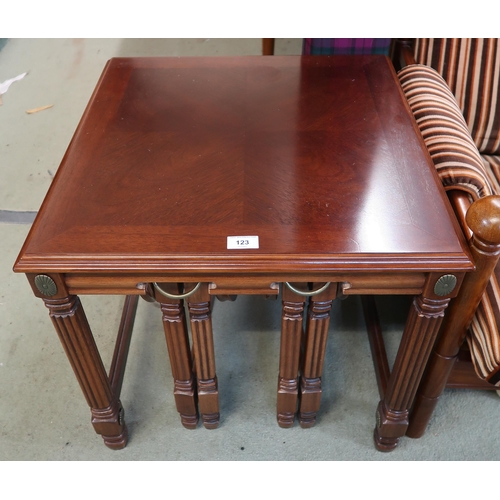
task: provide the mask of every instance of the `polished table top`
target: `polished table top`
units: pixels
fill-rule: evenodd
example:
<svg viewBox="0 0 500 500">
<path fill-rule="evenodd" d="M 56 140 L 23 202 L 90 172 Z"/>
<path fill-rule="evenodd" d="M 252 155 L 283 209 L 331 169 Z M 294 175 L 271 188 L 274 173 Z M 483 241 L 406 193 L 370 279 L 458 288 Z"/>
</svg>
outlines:
<svg viewBox="0 0 500 500">
<path fill-rule="evenodd" d="M 432 165 L 401 92 L 389 59 L 382 56 L 278 57 L 116 58 L 108 62 L 14 268 L 19 272 L 109 272 L 118 270 L 128 272 L 256 273 L 288 271 L 300 272 L 360 269 L 437 270 L 471 270 L 470 256 Z M 259 249 L 227 249 L 227 236 L 259 236 Z"/>
</svg>

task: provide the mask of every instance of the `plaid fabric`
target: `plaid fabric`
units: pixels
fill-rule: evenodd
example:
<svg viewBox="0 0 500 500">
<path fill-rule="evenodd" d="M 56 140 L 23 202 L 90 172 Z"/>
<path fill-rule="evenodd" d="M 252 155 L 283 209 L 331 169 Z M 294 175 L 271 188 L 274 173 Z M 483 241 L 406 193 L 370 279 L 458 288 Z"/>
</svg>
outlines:
<svg viewBox="0 0 500 500">
<path fill-rule="evenodd" d="M 435 70 L 428 66 L 416 64 L 405 67 L 398 74 L 398 78 L 445 189 L 462 189 L 471 195 L 473 199 L 494 193 L 500 193 L 500 189 L 497 175 L 500 171 L 500 156 L 481 156 L 471 137 L 460 108 L 446 82 Z M 495 385 L 500 385 L 500 336 L 498 326 L 500 322 L 500 267 L 496 273 L 492 275 L 471 323 L 466 337 L 476 372 L 479 377 Z"/>
<path fill-rule="evenodd" d="M 391 38 L 305 38 L 303 42 L 303 55 L 347 55 L 372 54 L 389 55 L 391 42 Z"/>
<path fill-rule="evenodd" d="M 415 56 L 416 62 L 430 66 L 437 70 L 444 78 L 455 96 L 470 130 L 473 139 L 481 154 L 500 155 L 500 101 L 499 97 L 500 67 L 500 39 L 489 39 L 451 38 L 449 39 L 415 39 Z"/>
</svg>

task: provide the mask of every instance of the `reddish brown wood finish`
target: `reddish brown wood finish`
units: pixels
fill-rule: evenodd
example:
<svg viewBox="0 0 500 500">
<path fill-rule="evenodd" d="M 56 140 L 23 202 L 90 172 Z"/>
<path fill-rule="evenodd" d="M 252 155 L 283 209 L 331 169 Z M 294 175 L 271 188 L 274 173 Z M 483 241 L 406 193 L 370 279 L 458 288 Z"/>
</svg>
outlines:
<svg viewBox="0 0 500 500">
<path fill-rule="evenodd" d="M 406 325 L 390 378 L 383 398 L 379 405 L 377 412 L 377 425 L 375 429 L 375 444 L 380 451 L 390 451 L 396 447 L 400 437 L 404 435 L 409 424 L 408 415 L 426 363 L 435 340 L 444 315 L 444 311 L 450 301 L 449 297 L 444 298 L 436 296 L 433 290 L 438 277 L 430 274 L 429 280 L 422 294 L 414 300 Z"/>
<path fill-rule="evenodd" d="M 301 427 L 305 428 L 312 427 L 316 421 L 316 415 L 320 408 L 321 392 L 321 379 L 326 348 L 332 303 L 336 296 L 337 288 L 336 283 L 329 286 L 326 290 L 317 295 L 311 296 L 309 300 L 302 364 L 301 370 L 300 387 L 301 396 L 298 416 Z M 318 290 L 322 284 L 312 283 L 313 290 Z"/>
<path fill-rule="evenodd" d="M 110 384 L 114 395 L 119 398 L 121 391 L 130 344 L 135 317 L 138 303 L 138 296 L 127 296 L 125 300 L 122 316 L 109 373 Z"/>
<path fill-rule="evenodd" d="M 371 273 L 388 270 L 407 271 L 471 267 L 454 227 L 446 217 L 438 219 L 435 212 L 451 212 L 443 191 L 434 186 L 436 177 L 387 58 L 382 56 L 344 57 L 277 57 L 111 59 L 86 110 L 14 269 L 19 272 L 97 273 L 100 280 L 109 280 L 102 293 L 134 274 L 146 282 L 180 273 L 196 281 L 202 276 L 216 282 L 216 277 L 257 274 L 295 276 L 366 270 Z M 261 248 L 237 252 L 226 249 L 226 236 L 258 234 Z M 126 286 L 131 292 L 143 294 L 136 281 Z"/>
<path fill-rule="evenodd" d="M 203 283 L 199 290 L 189 297 L 188 301 L 188 305 L 193 342 L 193 352 L 198 391 L 199 409 L 203 424 L 208 429 L 213 429 L 218 427 L 220 417 L 219 412 L 218 389 L 217 382 L 211 318 L 211 300 L 208 289 L 208 283 Z"/>
<path fill-rule="evenodd" d="M 262 41 L 262 54 L 265 55 L 274 55 L 275 38 L 263 38 Z"/>
<path fill-rule="evenodd" d="M 219 408 L 210 313 L 210 295 L 233 295 L 243 293 L 278 294 L 279 283 L 333 282 L 346 294 L 422 294 L 420 309 L 427 307 L 427 287 L 440 275 L 452 272 L 459 278 L 474 267 L 464 240 L 401 91 L 389 60 L 383 56 L 287 57 L 276 56 L 228 58 L 117 58 L 108 62 L 13 269 L 28 274 L 36 295 L 42 297 L 32 281 L 38 273 L 52 277 L 69 295 L 98 294 L 150 295 L 151 283 L 192 285 L 203 282 L 198 292 L 188 299 L 199 404 L 205 427 L 217 426 Z M 283 332 L 278 403 L 281 424 L 290 425 L 297 406 L 299 357 L 304 299 L 284 292 Z M 180 305 L 162 300 L 169 351 L 182 346 L 181 362 L 175 361 L 176 401 L 182 414 L 194 419 L 194 385 L 190 381 L 187 342 Z M 400 367 L 391 378 L 389 398 L 384 404 L 388 411 L 406 411 L 416 379 L 403 369 L 406 362 L 419 375 L 427 350 L 418 344 L 418 361 L 410 363 L 410 352 L 423 327 L 422 342 L 428 342 L 435 331 L 424 322 L 411 321 Z M 307 406 L 311 381 L 321 374 L 327 302 L 313 304 L 312 312 L 319 329 L 311 328 L 311 339 L 320 338 L 315 364 L 304 365 L 304 414 L 317 411 L 317 404 Z M 259 249 L 227 250 L 227 236 L 259 235 Z M 115 404 L 106 379 L 101 376 L 95 384 L 109 397 L 98 404 Z M 309 400 L 320 400 L 317 383 Z M 187 403 L 178 401 L 177 393 L 185 391 Z M 77 328 L 87 336 L 91 333 L 80 323 Z"/>
<path fill-rule="evenodd" d="M 385 345 L 379 320 L 377 310 L 373 295 L 362 296 L 362 305 L 369 338 L 371 352 L 375 370 L 380 397 L 383 398 L 386 392 L 388 382 L 391 374 L 386 352 Z"/>
<path fill-rule="evenodd" d="M 170 361 L 172 375 L 174 379 L 174 395 L 177 409 L 181 417 L 182 425 L 190 430 L 196 428 L 198 421 L 198 414 L 196 398 L 196 387 L 193 374 L 193 365 L 185 315 L 183 300 L 177 300 L 166 297 L 155 290 L 155 298 L 161 305 L 163 323 Z M 178 285 L 166 283 L 159 286 L 163 290 L 175 296 L 183 292 Z"/>
<path fill-rule="evenodd" d="M 282 427 L 287 428 L 293 425 L 297 408 L 299 389 L 298 376 L 299 372 L 300 352 L 301 342 L 303 335 L 303 322 L 305 302 L 306 298 L 293 292 L 288 287 L 283 287 L 282 294 L 282 313 L 280 359 L 278 385 L 277 414 L 278 424 Z"/>
<path fill-rule="evenodd" d="M 89 406 L 91 410 L 92 423 L 96 432 L 102 436 L 105 444 L 112 449 L 121 449 L 125 447 L 128 439 L 128 432 L 123 417 L 123 408 L 120 401 L 113 392 L 110 381 L 106 373 L 79 298 L 73 296 L 58 298 L 44 299 L 45 304 L 49 310 L 51 319 L 56 330 Z"/>
</svg>

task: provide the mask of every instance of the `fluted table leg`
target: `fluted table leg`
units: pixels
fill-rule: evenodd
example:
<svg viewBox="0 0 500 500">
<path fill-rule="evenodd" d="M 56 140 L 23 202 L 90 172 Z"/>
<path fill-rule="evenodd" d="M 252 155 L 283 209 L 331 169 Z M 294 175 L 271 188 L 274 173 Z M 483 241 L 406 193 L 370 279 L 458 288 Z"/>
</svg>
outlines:
<svg viewBox="0 0 500 500">
<path fill-rule="evenodd" d="M 126 446 L 128 435 L 127 428 L 124 421 L 124 412 L 120 400 L 115 397 L 82 306 L 78 297 L 69 295 L 65 297 L 43 299 L 49 310 L 49 314 L 90 408 L 92 417 L 91 421 L 96 432 L 101 435 L 106 446 L 112 449 L 121 449 Z"/>
<path fill-rule="evenodd" d="M 164 329 L 168 350 L 172 374 L 174 381 L 174 394 L 177 410 L 180 414 L 182 425 L 190 430 L 196 428 L 198 421 L 198 416 L 195 383 L 193 373 L 193 366 L 183 300 L 171 299 L 156 292 L 155 297 L 160 303 Z M 179 294 L 179 285 L 163 283 L 160 288 L 172 294 Z"/>
<path fill-rule="evenodd" d="M 188 304 L 193 344 L 193 354 L 198 393 L 198 403 L 203 425 L 208 429 L 218 428 L 220 418 L 218 392 L 211 315 L 211 298 L 208 291 L 208 283 L 203 283 L 196 293 L 189 297 Z"/>
<path fill-rule="evenodd" d="M 321 378 L 326 348 L 332 303 L 336 293 L 336 284 L 331 284 L 329 288 L 320 294 L 310 298 L 307 317 L 304 351 L 301 371 L 300 388 L 301 394 L 299 412 L 299 422 L 302 428 L 314 427 L 317 413 L 319 410 L 322 390 L 321 385 Z"/>
<path fill-rule="evenodd" d="M 450 300 L 450 294 L 440 297 L 434 293 L 434 287 L 439 276 L 430 275 L 422 294 L 414 299 L 406 324 L 393 368 L 384 397 L 377 407 L 377 424 L 374 432 L 375 446 L 382 451 L 392 451 L 397 445 L 400 437 L 404 436 L 409 423 L 408 419 L 409 411 L 443 318 L 445 310 Z"/>
</svg>

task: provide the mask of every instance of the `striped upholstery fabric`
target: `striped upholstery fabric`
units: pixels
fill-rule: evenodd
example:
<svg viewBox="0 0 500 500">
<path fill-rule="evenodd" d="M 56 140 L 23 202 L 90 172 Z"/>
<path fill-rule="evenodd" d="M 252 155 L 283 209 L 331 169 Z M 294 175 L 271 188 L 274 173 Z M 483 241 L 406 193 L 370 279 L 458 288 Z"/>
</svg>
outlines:
<svg viewBox="0 0 500 500">
<path fill-rule="evenodd" d="M 483 154 L 481 155 L 486 171 L 489 172 L 494 178 L 493 182 L 495 194 L 500 193 L 499 183 L 500 177 L 500 156 L 494 155 L 487 155 Z"/>
<path fill-rule="evenodd" d="M 433 68 L 417 64 L 405 67 L 397 74 L 404 92 L 445 189 L 461 189 L 470 194 L 473 200 L 486 195 L 500 193 L 498 178 L 500 171 L 500 157 L 492 155 L 481 156 L 468 131 L 466 122 L 454 97 L 443 78 Z M 476 372 L 480 378 L 484 379 L 500 387 L 500 338 L 498 326 L 500 322 L 500 268 L 497 273 L 492 276 L 468 331 L 467 340 Z"/>
<path fill-rule="evenodd" d="M 474 141 L 481 154 L 500 155 L 500 105 L 499 92 L 500 70 L 500 39 L 489 39 L 452 38 L 448 39 L 415 39 L 415 58 L 417 63 L 433 67 L 444 77 L 455 97 L 462 111 Z"/>
<path fill-rule="evenodd" d="M 480 378 L 484 379 L 495 385 L 500 386 L 500 338 L 498 330 L 498 325 L 500 325 L 500 271 L 497 267 L 496 271 L 492 276 L 476 312 L 469 329 L 467 340 L 476 372 Z"/>
<path fill-rule="evenodd" d="M 426 145 L 432 158 L 445 189 L 458 188 L 466 191 L 475 199 L 492 193 L 492 189 L 488 175 L 480 155 L 470 136 L 467 125 L 453 96 L 445 81 L 436 71 L 429 67 L 417 64 L 408 66 L 401 70 L 398 75 L 401 85 L 418 125 Z"/>
</svg>

